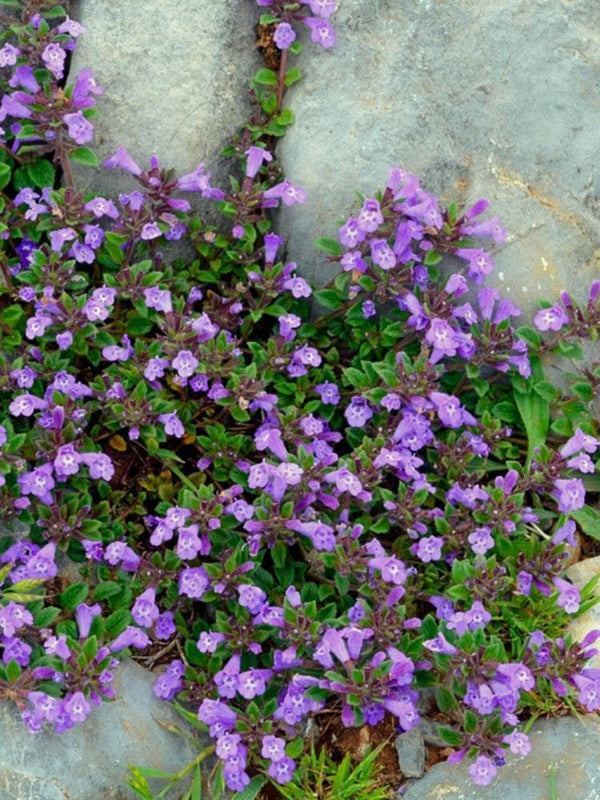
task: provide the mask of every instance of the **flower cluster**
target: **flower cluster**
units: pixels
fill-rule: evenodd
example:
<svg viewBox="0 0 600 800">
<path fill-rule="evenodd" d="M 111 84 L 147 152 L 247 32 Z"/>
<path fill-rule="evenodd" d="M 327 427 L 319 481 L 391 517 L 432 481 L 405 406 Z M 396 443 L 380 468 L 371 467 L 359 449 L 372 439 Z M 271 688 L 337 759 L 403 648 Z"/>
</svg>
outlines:
<svg viewBox="0 0 600 800">
<path fill-rule="evenodd" d="M 338 237 L 317 244 L 341 268 L 332 283 L 315 291 L 285 256 L 285 241 L 270 228 L 269 209 L 304 202 L 307 194 L 280 174 L 272 144 L 288 123 L 282 109 L 274 72 L 255 76 L 254 116 L 231 150 L 243 167 L 227 192 L 213 185 L 206 165 L 176 178 L 154 156 L 146 170 L 121 146 L 103 165 L 131 175 L 132 192 L 111 198 L 77 192 L 67 167 L 85 130 L 70 115 L 92 111 L 94 82 L 62 90 L 59 50 L 81 31 L 70 19 L 53 29 L 38 17 L 10 32 L 0 56 L 6 86 L 34 64 L 37 89 L 11 92 L 2 110 L 12 120 L 0 157 L 0 181 L 11 199 L 0 209 L 6 255 L 0 309 L 0 514 L 30 527 L 30 540 L 0 539 L 0 697 L 14 697 L 29 728 L 65 731 L 111 695 L 116 655 L 126 650 L 178 648 L 178 656 L 156 679 L 155 694 L 190 708 L 214 740 L 223 779 L 231 790 L 243 789 L 257 770 L 280 785 L 292 781 L 309 717 L 336 712 L 344 726 L 392 724 L 400 731 L 411 730 L 427 710 L 424 690 L 433 687 L 452 761 L 475 756 L 470 770 L 476 784 L 489 784 L 507 749 L 526 756 L 530 742 L 518 727 L 538 698 L 597 710 L 599 674 L 586 666 L 596 636 L 575 645 L 564 632 L 572 616 L 590 605 L 589 589 L 578 590 L 562 575 L 578 529 L 597 524 L 594 508 L 586 504 L 586 476 L 594 472 L 600 437 L 594 406 L 600 390 L 600 367 L 593 365 L 575 379 L 572 398 L 545 381 L 540 353 L 577 354 L 577 339 L 595 339 L 600 331 L 600 293 L 595 283 L 584 308 L 567 296 L 537 313 L 533 327 L 513 327 L 520 309 L 484 283 L 505 233 L 482 199 L 463 212 L 442 206 L 412 174 L 394 167 L 383 192 L 365 199 L 339 229 Z M 286 43 L 284 25 L 300 20 L 324 32 L 336 4 L 325 0 L 296 4 L 258 2 L 274 14 L 281 47 Z M 228 220 L 220 231 L 192 215 L 188 194 L 193 191 Z M 55 580 L 62 558 L 78 563 L 84 581 L 66 587 Z M 194 260 L 170 259 L 169 242 L 181 239 L 194 248 Z M 67 186 L 57 189 L 46 156 L 62 165 Z M 22 132 L 32 125 L 38 138 L 25 146 Z M 454 255 L 452 271 L 441 260 Z"/>
<path fill-rule="evenodd" d="M 292 47 L 297 37 L 294 27 L 295 23 L 301 23 L 307 26 L 310 31 L 311 40 L 326 49 L 332 48 L 336 43 L 336 35 L 331 19 L 336 10 L 336 0 L 301 0 L 297 3 L 289 3 L 284 0 L 257 0 L 258 6 L 266 9 L 267 13 L 261 15 L 261 24 L 275 24 L 273 36 L 274 44 L 282 51 Z"/>
</svg>

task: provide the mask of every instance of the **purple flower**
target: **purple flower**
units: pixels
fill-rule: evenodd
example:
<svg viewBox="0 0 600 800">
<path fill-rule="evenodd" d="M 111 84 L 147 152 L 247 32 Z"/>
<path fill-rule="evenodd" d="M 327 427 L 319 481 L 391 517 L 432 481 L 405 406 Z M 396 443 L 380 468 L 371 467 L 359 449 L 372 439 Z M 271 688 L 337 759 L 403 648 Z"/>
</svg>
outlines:
<svg viewBox="0 0 600 800">
<path fill-rule="evenodd" d="M 287 50 L 296 39 L 296 34 L 289 23 L 281 22 L 277 26 L 273 35 L 273 39 L 277 47 L 281 50 Z"/>
<path fill-rule="evenodd" d="M 430 360 L 434 364 L 445 356 L 455 356 L 459 347 L 465 342 L 465 335 L 455 330 L 444 320 L 437 318 L 433 318 L 425 336 L 425 340 L 433 347 L 433 351 Z"/>
<path fill-rule="evenodd" d="M 246 173 L 246 177 L 254 179 L 264 161 L 271 162 L 273 157 L 271 153 L 263 148 L 255 146 L 251 146 L 245 153 L 247 157 Z"/>
<path fill-rule="evenodd" d="M 170 364 L 169 360 L 165 358 L 154 357 L 149 359 L 149 360 L 144 371 L 144 376 L 150 381 L 154 381 L 158 378 L 162 378 L 164 376 L 165 370 Z"/>
<path fill-rule="evenodd" d="M 344 413 L 347 422 L 350 427 L 362 428 L 373 416 L 373 412 L 365 398 L 358 396 L 353 396 Z"/>
<path fill-rule="evenodd" d="M 57 80 L 63 78 L 64 64 L 66 57 L 66 53 L 60 45 L 56 43 L 49 43 L 42 52 L 41 57 L 42 60 L 48 69 L 54 76 Z"/>
<path fill-rule="evenodd" d="M 91 711 L 91 706 L 86 700 L 82 692 L 79 691 L 72 694 L 70 698 L 64 702 L 63 707 L 73 722 L 83 722 Z"/>
<path fill-rule="evenodd" d="M 273 762 L 282 760 L 285 756 L 285 740 L 281 738 L 271 735 L 265 735 L 262 739 L 262 745 L 261 754 L 263 758 L 266 758 Z"/>
<path fill-rule="evenodd" d="M 558 507 L 561 512 L 566 513 L 577 510 L 583 507 L 585 503 L 585 488 L 583 482 L 579 479 L 558 479 L 554 481 L 555 490 L 554 495 L 558 501 Z"/>
<path fill-rule="evenodd" d="M 286 280 L 283 284 L 283 288 L 289 290 L 295 298 L 309 297 L 311 295 L 312 291 L 310 286 L 305 279 L 295 276 Z"/>
<path fill-rule="evenodd" d="M 459 428 L 466 420 L 471 424 L 475 424 L 475 419 L 467 420 L 464 419 L 464 412 L 458 399 L 454 396 L 439 392 L 431 392 L 429 396 L 436 409 L 441 422 L 446 426 L 452 428 Z"/>
<path fill-rule="evenodd" d="M 185 378 L 191 377 L 199 363 L 198 359 L 195 358 L 191 351 L 185 350 L 181 350 L 172 361 L 172 366 L 177 372 L 180 377 Z"/>
<path fill-rule="evenodd" d="M 581 450 L 585 450 L 588 453 L 592 454 L 597 450 L 600 445 L 600 441 L 592 435 L 586 434 L 579 428 L 577 428 L 574 434 L 565 444 L 560 450 L 561 455 L 565 458 Z"/>
<path fill-rule="evenodd" d="M 178 188 L 184 191 L 200 192 L 204 198 L 222 199 L 223 195 L 221 191 L 212 187 L 210 183 L 211 174 L 206 168 L 204 164 L 200 163 L 194 171 L 183 176 L 178 179 L 177 184 Z"/>
<path fill-rule="evenodd" d="M 114 155 L 110 157 L 103 162 L 103 168 L 110 169 L 119 168 L 124 170 L 135 176 L 141 175 L 142 171 L 139 166 L 124 147 L 118 147 Z"/>
<path fill-rule="evenodd" d="M 298 203 L 301 204 L 306 202 L 307 194 L 305 190 L 300 187 L 296 186 L 286 180 L 266 190 L 263 194 L 263 207 L 271 207 L 271 202 L 264 203 L 264 200 L 270 201 L 273 200 L 281 199 L 284 205 L 290 206 Z"/>
<path fill-rule="evenodd" d="M 156 222 L 152 221 L 144 224 L 140 235 L 142 240 L 151 240 L 159 237 L 162 235 L 162 231 Z"/>
<path fill-rule="evenodd" d="M 491 528 L 483 526 L 485 527 L 476 528 L 468 537 L 468 540 L 471 545 L 473 552 L 477 554 L 485 554 L 486 552 L 494 547 L 494 540 L 491 534 Z"/>
<path fill-rule="evenodd" d="M 81 24 L 76 21 L 71 19 L 67 15 L 67 18 L 58 26 L 57 31 L 59 33 L 66 33 L 72 37 L 76 38 L 81 35 L 85 32 L 85 28 Z"/>
<path fill-rule="evenodd" d="M 52 501 L 52 497 L 50 493 L 55 484 L 51 474 L 53 469 L 51 464 L 47 464 L 18 476 L 17 481 L 21 489 L 22 495 L 33 495 L 39 498 L 44 503 L 49 505 Z"/>
<path fill-rule="evenodd" d="M 265 256 L 265 264 L 270 265 L 274 263 L 276 258 L 279 247 L 284 243 L 284 239 L 276 234 L 272 233 L 269 233 L 264 236 Z"/>
<path fill-rule="evenodd" d="M 327 20 L 316 17 L 306 17 L 302 20 L 311 30 L 311 40 L 316 43 L 320 44 L 323 48 L 328 49 L 334 46 L 336 42 L 336 36 L 334 28 Z"/>
<path fill-rule="evenodd" d="M 81 459 L 79 455 L 72 444 L 62 446 L 58 449 L 56 457 L 54 461 L 54 467 L 57 476 L 60 480 L 64 480 L 68 476 L 76 474 L 79 470 Z"/>
<path fill-rule="evenodd" d="M 313 14 L 323 18 L 329 18 L 336 10 L 336 0 L 309 0 L 310 8 Z"/>
<path fill-rule="evenodd" d="M 237 688 L 237 692 L 244 698 L 249 700 L 264 694 L 266 690 L 267 681 L 272 677 L 272 671 L 268 669 L 251 669 L 247 671 L 239 673 Z"/>
<path fill-rule="evenodd" d="M 79 453 L 82 462 L 88 466 L 90 477 L 94 479 L 102 479 L 106 481 L 110 481 L 114 475 L 114 467 L 109 456 L 103 453 Z"/>
<path fill-rule="evenodd" d="M 373 263 L 379 266 L 385 271 L 389 270 L 395 266 L 397 262 L 396 257 L 394 253 L 387 243 L 386 239 L 371 239 L 369 243 L 371 248 L 371 256 Z"/>
<path fill-rule="evenodd" d="M 200 635 L 197 645 L 199 651 L 203 653 L 215 653 L 219 644 L 225 640 L 225 635 L 221 633 L 209 631 L 203 631 Z"/>
<path fill-rule="evenodd" d="M 86 639 L 89 635 L 92 622 L 95 616 L 100 615 L 102 610 L 100 604 L 97 603 L 91 606 L 82 603 L 77 606 L 76 611 L 76 618 L 80 639 Z"/>
<path fill-rule="evenodd" d="M 68 113 L 63 116 L 63 120 L 67 126 L 69 137 L 79 145 L 85 145 L 93 139 L 94 133 L 94 129 L 92 123 L 84 117 L 81 111 L 73 113 Z"/>
<path fill-rule="evenodd" d="M 361 494 L 363 488 L 359 479 L 348 468 L 341 468 L 325 475 L 325 480 L 331 483 L 335 483 L 336 487 L 341 494 L 346 492 L 355 497 Z"/>
<path fill-rule="evenodd" d="M 373 233 L 379 226 L 383 224 L 383 217 L 379 202 L 375 199 L 371 199 L 367 198 L 364 202 L 361 210 L 356 220 L 356 224 L 360 230 L 366 233 Z"/>
<path fill-rule="evenodd" d="M 4 120 L 7 116 L 12 116 L 18 118 L 31 118 L 33 112 L 23 101 L 30 101 L 34 100 L 30 96 L 20 92 L 10 95 L 5 93 L 0 104 L 0 122 Z M 32 196 L 30 200 L 20 199 L 20 193 L 15 197 L 14 204 L 18 205 L 23 202 L 26 202 L 35 208 L 37 205 Z"/>
<path fill-rule="evenodd" d="M 48 408 L 48 403 L 40 398 L 30 394 L 24 394 L 16 397 L 9 405 L 9 412 L 14 416 L 20 416 L 29 417 L 33 415 L 34 411 Z"/>
<path fill-rule="evenodd" d="M 442 537 L 430 536 L 421 538 L 415 546 L 415 553 L 420 560 L 425 563 L 440 560 L 442 556 L 442 548 L 444 544 L 444 540 Z"/>
<path fill-rule="evenodd" d="M 252 614 L 256 614 L 262 607 L 266 599 L 266 593 L 258 587 L 250 584 L 244 584 L 237 587 L 237 590 L 239 594 L 239 605 L 248 609 Z"/>
<path fill-rule="evenodd" d="M 557 605 L 565 609 L 567 613 L 571 614 L 575 613 L 579 610 L 581 598 L 580 592 L 577 587 L 561 578 L 555 577 L 552 581 L 559 592 L 557 601 Z"/>
<path fill-rule="evenodd" d="M 456 248 L 455 255 L 467 261 L 469 266 L 468 267 L 467 275 L 474 280 L 475 283 L 480 284 L 483 282 L 485 276 L 489 275 L 494 269 L 494 265 L 488 253 L 482 249 L 474 248 Z"/>
<path fill-rule="evenodd" d="M 296 765 L 293 759 L 292 759 L 284 755 L 281 759 L 273 760 L 267 770 L 268 775 L 278 783 L 283 785 L 292 781 Z"/>
<path fill-rule="evenodd" d="M 555 305 L 549 308 L 542 309 L 536 313 L 533 322 L 536 328 L 541 331 L 559 331 L 565 325 L 569 323 L 568 317 L 562 306 Z"/>
<path fill-rule="evenodd" d="M 442 632 L 439 632 L 435 638 L 423 642 L 424 647 L 432 652 L 448 655 L 453 655 L 458 652 L 456 648 L 447 641 Z"/>
<path fill-rule="evenodd" d="M 179 594 L 194 599 L 200 599 L 209 587 L 209 580 L 208 575 L 202 567 L 197 567 L 184 569 L 180 572 L 179 579 Z"/>
<path fill-rule="evenodd" d="M 112 201 L 102 197 L 95 197 L 84 205 L 84 209 L 91 212 L 96 218 L 100 218 L 106 216 L 115 220 L 119 218 L 119 213 L 116 207 Z"/>
<path fill-rule="evenodd" d="M 469 773 L 473 781 L 476 785 L 483 786 L 489 785 L 495 776 L 497 771 L 496 767 L 490 759 L 485 756 L 481 755 L 477 759 L 469 768 Z"/>
<path fill-rule="evenodd" d="M 6 42 L 0 50 L 0 68 L 8 66 L 14 66 L 21 52 L 19 49 Z"/>
<path fill-rule="evenodd" d="M 336 383 L 323 383 L 315 386 L 315 392 L 320 396 L 322 404 L 336 405 L 339 403 L 340 399 L 339 389 Z"/>
<path fill-rule="evenodd" d="M 165 433 L 179 438 L 183 437 L 185 430 L 181 422 L 178 417 L 176 412 L 168 413 L 159 415 L 158 419 L 164 426 Z"/>
<path fill-rule="evenodd" d="M 135 622 L 142 627 L 149 628 L 157 619 L 160 613 L 155 601 L 156 592 L 154 588 L 147 588 L 136 600 L 131 610 L 132 616 Z"/>
<path fill-rule="evenodd" d="M 146 632 L 140 628 L 132 626 L 128 626 L 121 634 L 114 639 L 110 646 L 110 651 L 115 652 L 127 648 L 133 647 L 139 650 L 145 649 L 149 645 L 150 640 Z"/>
<path fill-rule="evenodd" d="M 162 640 L 167 639 L 177 631 L 174 622 L 174 616 L 172 611 L 166 611 L 158 616 L 156 619 L 156 623 L 154 629 L 154 634 L 156 638 Z"/>
<path fill-rule="evenodd" d="M 222 697 L 226 697 L 230 699 L 234 698 L 237 693 L 238 679 L 239 675 L 240 659 L 239 655 L 234 654 L 228 661 L 222 669 L 214 675 L 214 682 L 217 687 L 218 694 Z"/>
</svg>

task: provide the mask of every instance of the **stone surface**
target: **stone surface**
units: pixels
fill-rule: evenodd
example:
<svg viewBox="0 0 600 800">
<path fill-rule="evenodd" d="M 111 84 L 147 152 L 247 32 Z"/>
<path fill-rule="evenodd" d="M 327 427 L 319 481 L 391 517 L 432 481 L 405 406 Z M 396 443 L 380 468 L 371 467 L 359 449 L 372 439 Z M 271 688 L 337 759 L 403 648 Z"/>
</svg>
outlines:
<svg viewBox="0 0 600 800">
<path fill-rule="evenodd" d="M 168 705 L 154 696 L 152 687 L 155 677 L 132 660 L 118 667 L 115 682 L 118 700 L 98 707 L 85 723 L 62 735 L 44 732 L 32 736 L 20 720 L 12 703 L 0 703 L 0 725 L 2 744 L 0 748 L 0 800 L 129 800 L 137 796 L 125 787 L 129 764 L 175 772 L 185 766 L 199 752 L 182 736 L 164 730 L 155 720 L 162 720 L 186 730 L 186 724 Z M 180 794 L 172 794 L 169 800 L 175 800 Z M 157 790 L 164 782 L 154 783 Z"/>
<path fill-rule="evenodd" d="M 582 614 L 574 618 L 569 626 L 568 630 L 577 642 L 581 642 L 589 632 L 600 629 L 600 604 L 596 604 Z M 568 578 L 581 589 L 600 572 L 600 556 L 581 561 L 569 567 L 566 571 Z M 589 660 L 588 666 L 594 668 L 600 668 L 600 653 Z M 592 597 L 600 597 L 600 583 L 595 586 Z"/>
<path fill-rule="evenodd" d="M 122 144 L 145 168 L 152 153 L 158 155 L 163 167 L 174 167 L 180 175 L 190 172 L 202 161 L 222 178 L 218 153 L 248 117 L 248 84 L 258 64 L 254 28 L 258 17 L 255 4 L 246 0 L 230 0 L 226 4 L 209 0 L 180 0 L 167 6 L 159 0 L 102 0 L 80 0 L 73 16 L 85 26 L 86 34 L 79 39 L 71 68 L 71 77 L 84 67 L 91 67 L 105 92 L 96 99 L 99 115 L 95 122 L 96 136 L 94 148 L 102 160 L 112 154 Z M 120 171 L 104 171 L 78 166 L 76 171 L 77 186 L 114 196 L 119 191 L 131 191 L 136 185 L 132 177 Z"/>
<path fill-rule="evenodd" d="M 495 781 L 488 787 L 474 786 L 468 774 L 468 762 L 457 765 L 439 764 L 431 768 L 422 779 L 412 782 L 408 790 L 403 796 L 403 800 L 499 800 L 551 800 L 551 772 L 554 771 L 556 793 L 554 797 L 560 800 L 598 800 L 600 796 L 600 768 L 598 762 L 598 750 L 600 746 L 600 724 L 596 716 L 587 716 L 582 721 L 569 717 L 553 720 L 545 720 L 536 724 L 531 733 L 532 751 L 528 757 L 522 759 L 508 754 L 506 767 L 499 769 Z"/>
<path fill-rule="evenodd" d="M 600 556 L 585 559 L 570 566 L 565 572 L 570 580 L 581 588 L 600 573 Z M 600 582 L 594 587 L 593 596 L 597 597 L 600 596 Z"/>
<path fill-rule="evenodd" d="M 395 741 L 395 745 L 398 755 L 398 760 L 400 769 L 406 778 L 420 777 L 424 774 L 425 756 L 425 746 L 422 731 L 417 727 L 407 732 L 400 734 Z"/>
<path fill-rule="evenodd" d="M 425 189 L 440 194 L 444 202 L 469 203 L 485 195 L 509 232 L 508 241 L 496 255 L 497 270 L 493 281 L 526 311 L 536 307 L 536 297 L 554 298 L 564 287 L 583 297 L 591 280 L 600 276 L 600 162 L 597 157 L 600 116 L 600 5 L 581 0 L 368 0 L 343 0 L 335 18 L 339 44 L 332 51 L 322 51 L 309 43 L 300 59 L 307 78 L 292 88 L 286 100 L 298 120 L 282 142 L 279 152 L 287 178 L 308 190 L 307 205 L 283 210 L 282 224 L 289 241 L 289 254 L 304 274 L 324 283 L 333 269 L 311 246 L 317 236 L 336 234 L 335 221 L 348 215 L 358 190 L 368 195 L 385 186 L 389 166 L 398 165 L 421 176 Z"/>
</svg>

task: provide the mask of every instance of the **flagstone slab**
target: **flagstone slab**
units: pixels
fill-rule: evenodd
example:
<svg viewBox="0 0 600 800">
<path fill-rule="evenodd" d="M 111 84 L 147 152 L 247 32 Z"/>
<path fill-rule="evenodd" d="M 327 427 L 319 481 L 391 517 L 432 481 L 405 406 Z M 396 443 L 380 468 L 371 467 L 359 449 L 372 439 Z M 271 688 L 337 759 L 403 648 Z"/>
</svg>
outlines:
<svg viewBox="0 0 600 800">
<path fill-rule="evenodd" d="M 421 779 L 414 781 L 405 793 L 398 796 L 405 800 L 497 800 L 550 800 L 555 797 L 561 800 L 598 800 L 600 796 L 600 766 L 598 762 L 598 754 L 600 746 L 600 723 L 596 715 L 588 715 L 581 721 L 572 717 L 540 721 L 534 727 L 531 733 L 532 751 L 526 758 L 519 758 L 508 754 L 506 766 L 499 769 L 495 780 L 487 787 L 475 786 L 468 774 L 468 763 L 463 761 L 460 765 L 439 764 L 434 766 Z M 552 781 L 555 787 L 555 794 L 551 793 Z"/>
<path fill-rule="evenodd" d="M 61 735 L 46 731 L 32 735 L 21 721 L 14 705 L 8 702 L 0 702 L 0 800 L 130 800 L 137 796 L 125 786 L 129 765 L 159 769 L 173 773 L 187 765 L 204 745 L 200 740 L 197 749 L 184 738 L 161 727 L 156 720 L 174 724 L 188 733 L 192 730 L 168 704 L 155 697 L 152 687 L 156 677 L 135 662 L 129 661 L 117 668 L 115 678 L 116 700 L 95 709 L 86 722 Z M 182 793 L 172 792 L 168 800 L 176 800 Z M 153 783 L 156 791 L 164 786 L 164 782 Z"/>
<path fill-rule="evenodd" d="M 356 189 L 369 196 L 385 185 L 389 167 L 395 164 L 421 176 L 425 189 L 440 194 L 444 202 L 470 203 L 483 195 L 492 201 L 492 209 L 509 231 L 508 241 L 495 256 L 497 270 L 492 281 L 527 311 L 536 308 L 538 297 L 555 298 L 564 288 L 583 298 L 592 279 L 600 277 L 600 161 L 597 156 L 600 124 L 600 5 L 583 0 L 375 0 L 343 0 L 335 17 L 338 45 L 327 52 L 309 42 L 299 60 L 306 79 L 292 87 L 286 99 L 297 119 L 278 150 L 288 179 L 308 190 L 307 205 L 283 209 L 281 222 L 289 243 L 289 255 L 306 275 L 323 284 L 336 270 L 312 246 L 315 237 L 336 235 L 335 219 L 345 218 L 354 205 Z"/>
<path fill-rule="evenodd" d="M 97 97 L 98 118 L 94 122 L 96 133 L 94 149 L 102 160 L 113 154 L 120 144 L 145 168 L 151 155 L 158 154 L 162 166 L 175 168 L 179 175 L 190 172 L 203 160 L 217 179 L 223 178 L 223 164 L 218 154 L 249 116 L 248 89 L 250 80 L 259 64 L 255 43 L 255 27 L 258 17 L 255 4 L 246 0 L 229 0 L 225 3 L 208 0 L 180 0 L 166 4 L 157 0 L 80 0 L 73 16 L 85 27 L 85 33 L 78 41 L 71 67 L 71 77 L 84 67 L 91 67 L 105 94 Z M 132 190 L 136 184 L 130 175 L 76 166 L 75 175 L 78 186 L 111 196 Z"/>
</svg>

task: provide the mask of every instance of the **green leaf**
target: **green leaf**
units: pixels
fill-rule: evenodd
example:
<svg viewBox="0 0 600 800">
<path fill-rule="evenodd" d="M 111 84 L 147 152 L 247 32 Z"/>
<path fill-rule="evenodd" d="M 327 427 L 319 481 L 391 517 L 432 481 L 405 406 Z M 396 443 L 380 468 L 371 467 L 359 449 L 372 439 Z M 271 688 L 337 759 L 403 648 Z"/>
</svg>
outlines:
<svg viewBox="0 0 600 800">
<path fill-rule="evenodd" d="M 581 347 L 577 344 L 565 341 L 561 339 L 558 343 L 556 349 L 560 355 L 572 359 L 581 359 L 583 354 Z"/>
<path fill-rule="evenodd" d="M 594 398 L 594 392 L 591 385 L 587 382 L 582 381 L 572 384 L 571 388 L 572 390 L 582 402 L 591 402 Z"/>
<path fill-rule="evenodd" d="M 440 262 L 442 258 L 441 254 L 436 251 L 437 250 L 432 249 L 427 251 L 423 261 L 426 266 L 435 266 Z"/>
<path fill-rule="evenodd" d="M 258 70 L 254 77 L 254 81 L 257 83 L 268 86 L 276 86 L 278 79 L 277 73 L 272 70 L 265 68 Z"/>
<path fill-rule="evenodd" d="M 0 316 L 0 321 L 12 329 L 19 321 L 24 314 L 23 309 L 18 305 L 14 304 L 4 308 Z"/>
<path fill-rule="evenodd" d="M 88 147 L 81 147 L 74 150 L 69 154 L 69 158 L 76 163 L 77 163 L 93 167 L 99 167 L 100 163 L 98 158 L 94 152 Z"/>
<path fill-rule="evenodd" d="M 8 664 L 6 668 L 6 672 L 7 676 L 9 682 L 13 683 L 17 681 L 21 674 L 21 668 L 16 660 L 12 659 Z"/>
<path fill-rule="evenodd" d="M 87 598 L 89 588 L 86 583 L 77 583 L 68 587 L 59 597 L 60 602 L 63 608 L 67 610 L 72 611 Z"/>
<path fill-rule="evenodd" d="M 477 716 L 471 711 L 469 710 L 465 713 L 463 726 L 466 733 L 471 734 L 476 730 L 477 726 Z"/>
<path fill-rule="evenodd" d="M 518 337 L 523 340 L 532 347 L 537 350 L 542 342 L 542 336 L 536 329 L 526 326 L 518 327 L 515 332 Z"/>
<path fill-rule="evenodd" d="M 438 734 L 444 741 L 453 746 L 457 746 L 462 744 L 463 738 L 459 732 L 446 727 L 438 727 Z"/>
<path fill-rule="evenodd" d="M 96 636 L 90 636 L 86 641 L 83 647 L 83 651 L 89 664 L 92 661 L 98 652 L 99 646 L 98 641 Z"/>
<path fill-rule="evenodd" d="M 11 177 L 11 167 L 4 163 L 0 163 L 0 190 L 6 187 L 10 181 Z"/>
<path fill-rule="evenodd" d="M 107 581 L 99 584 L 94 590 L 93 595 L 95 600 L 100 601 L 119 593 L 122 591 L 122 587 L 115 581 Z"/>
<path fill-rule="evenodd" d="M 133 317 L 128 320 L 127 329 L 128 333 L 133 336 L 138 336 L 146 334 L 154 327 L 154 323 L 152 320 L 141 317 Z"/>
<path fill-rule="evenodd" d="M 254 776 L 246 788 L 241 792 L 236 793 L 233 800 L 255 800 L 258 796 L 261 790 L 267 782 L 267 778 L 264 776 Z"/>
<path fill-rule="evenodd" d="M 534 452 L 538 448 L 542 447 L 545 443 L 550 421 L 550 404 L 547 399 L 542 398 L 539 393 L 535 391 L 533 381 L 539 382 L 544 381 L 544 374 L 539 357 L 530 356 L 532 371 L 532 377 L 527 386 L 527 392 L 522 392 L 517 380 L 513 377 L 513 396 L 524 425 L 528 441 L 528 447 L 526 468 L 528 472 Z"/>
<path fill-rule="evenodd" d="M 105 629 L 107 636 L 114 638 L 124 631 L 131 620 L 131 613 L 126 609 L 119 609 L 111 614 L 107 619 Z"/>
<path fill-rule="evenodd" d="M 325 237 L 321 237 L 315 240 L 314 245 L 318 250 L 330 256 L 339 257 L 343 254 L 343 249 L 339 242 L 334 239 Z"/>
<path fill-rule="evenodd" d="M 294 83 L 298 81 L 302 78 L 302 72 L 297 68 L 290 68 L 286 73 L 284 80 L 286 86 L 290 86 Z"/>
<path fill-rule="evenodd" d="M 446 687 L 439 687 L 436 693 L 436 699 L 439 710 L 443 713 L 446 713 L 451 710 L 458 707 L 458 704 L 453 694 Z"/>
<path fill-rule="evenodd" d="M 322 289 L 312 293 L 318 303 L 326 308 L 335 309 L 339 308 L 342 304 L 342 301 L 339 296 L 338 293 L 333 290 L 327 289 Z"/>
<path fill-rule="evenodd" d="M 49 626 L 60 613 L 60 609 L 53 607 L 45 607 L 34 615 L 34 623 L 37 628 L 44 628 Z"/>
<path fill-rule="evenodd" d="M 572 516 L 583 530 L 585 534 L 595 539 L 600 540 L 600 512 L 596 509 L 588 505 L 584 505 L 581 509 L 571 513 Z"/>
<path fill-rule="evenodd" d="M 54 186 L 55 178 L 55 172 L 54 168 L 50 162 L 41 158 L 40 160 L 27 164 L 27 170 L 31 181 L 34 186 L 41 188 L 50 187 Z"/>
</svg>

